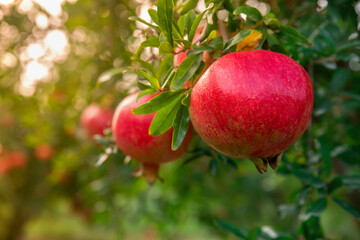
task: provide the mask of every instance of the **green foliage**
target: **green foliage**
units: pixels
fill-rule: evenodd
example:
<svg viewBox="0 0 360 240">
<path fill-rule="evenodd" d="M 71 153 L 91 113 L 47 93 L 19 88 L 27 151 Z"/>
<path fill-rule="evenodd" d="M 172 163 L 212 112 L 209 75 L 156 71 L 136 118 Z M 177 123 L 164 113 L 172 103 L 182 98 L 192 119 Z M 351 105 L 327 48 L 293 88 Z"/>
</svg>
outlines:
<svg viewBox="0 0 360 240">
<path fill-rule="evenodd" d="M 360 106 L 359 63 L 360 56 L 357 15 L 354 9 L 354 0 L 328 1 L 326 8 L 320 9 L 316 1 L 263 1 L 270 11 L 266 12 L 253 6 L 244 5 L 244 1 L 206 0 L 204 9 L 198 10 L 198 1 L 157 0 L 157 9 L 146 9 L 150 17 L 136 16 L 141 6 L 132 1 L 110 1 L 78 1 L 73 5 L 63 4 L 64 16 L 51 23 L 50 13 L 34 4 L 34 12 L 18 14 L 17 5 L 6 7 L 1 4 L 2 18 L 0 26 L 2 56 L 0 62 L 0 170 L 4 151 L 21 151 L 29 158 L 25 167 L 13 169 L 0 177 L 0 239 L 19 239 L 21 230 L 44 209 L 50 209 L 63 200 L 79 215 L 94 226 L 101 226 L 121 239 L 128 238 L 143 239 L 152 234 L 159 239 L 352 239 L 358 237 L 360 172 L 359 110 Z M 132 110 L 136 114 L 156 114 L 148 133 L 158 135 L 173 128 L 172 149 L 179 149 L 191 123 L 188 110 L 192 87 L 203 72 L 206 65 L 203 53 L 207 52 L 216 59 L 236 49 L 255 30 L 263 34 L 256 48 L 266 49 L 286 54 L 303 65 L 313 80 L 314 90 L 314 110 L 311 124 L 303 137 L 286 151 L 276 172 L 257 175 L 250 161 L 230 158 L 213 150 L 196 135 L 187 154 L 179 161 L 163 166 L 161 174 L 165 181 L 148 187 L 144 180 L 131 178 L 131 173 L 138 166 L 116 148 L 111 131 L 104 136 L 86 137 L 78 122 L 82 110 L 93 101 L 113 108 L 128 94 L 140 90 L 138 99 L 149 94 L 157 94 L 150 101 Z M 22 52 L 32 44 L 44 44 L 43 36 L 60 25 L 65 32 L 69 48 L 66 57 L 49 62 L 48 48 L 45 56 L 31 59 L 28 52 Z M 34 93 L 21 91 L 25 67 L 31 61 L 50 65 L 50 76 L 35 83 Z M 46 143 L 53 147 L 55 154 L 49 162 L 39 161 L 35 154 L 36 145 Z M 35 14 L 45 14 L 50 22 L 50 27 L 40 28 L 34 19 Z M 176 69 L 173 65 L 174 55 L 187 51 L 187 56 Z M 14 66 L 4 60 L 9 53 L 17 59 Z M 203 29 L 198 38 L 197 31 L 199 26 Z M 218 12 L 227 13 L 223 18 Z"/>
</svg>

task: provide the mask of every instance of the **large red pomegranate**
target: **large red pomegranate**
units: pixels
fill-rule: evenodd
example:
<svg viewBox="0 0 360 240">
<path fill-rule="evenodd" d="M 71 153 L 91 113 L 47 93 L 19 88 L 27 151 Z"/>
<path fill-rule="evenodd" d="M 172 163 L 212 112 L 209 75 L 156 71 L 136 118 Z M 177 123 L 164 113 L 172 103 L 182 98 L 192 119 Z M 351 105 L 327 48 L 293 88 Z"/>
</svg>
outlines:
<svg viewBox="0 0 360 240">
<path fill-rule="evenodd" d="M 151 183 L 156 179 L 159 166 L 164 163 L 176 160 L 177 159 L 186 152 L 187 148 L 191 141 L 193 133 L 191 126 L 180 148 L 175 151 L 171 151 L 172 134 L 173 130 L 172 128 L 163 134 L 156 136 L 150 136 L 148 133 L 149 128 L 155 113 L 146 115 L 136 115 L 131 112 L 131 110 L 147 102 L 156 95 L 155 94 L 144 96 L 137 101 L 136 100 L 138 93 L 135 93 L 123 99 L 117 107 L 114 114 L 112 125 L 113 136 L 119 149 L 125 154 L 130 156 L 143 164 L 143 173 L 145 178 Z"/>
<path fill-rule="evenodd" d="M 104 135 L 104 130 L 111 127 L 111 121 L 113 116 L 113 112 L 109 109 L 104 108 L 96 104 L 92 104 L 87 107 L 84 110 L 81 115 L 80 120 L 80 121 L 82 128 L 86 131 L 88 135 L 92 136 L 97 134 L 102 135 Z"/>
<path fill-rule="evenodd" d="M 267 170 L 267 163 L 275 170 L 285 149 L 295 142 L 304 132 L 310 120 L 313 103 L 313 92 L 311 80 L 302 66 L 292 59 L 282 54 L 265 50 L 252 50 L 250 51 L 230 53 L 215 61 L 203 75 L 193 89 L 190 104 L 190 118 L 195 129 L 203 140 L 216 150 L 231 157 L 252 159 L 260 173 Z"/>
</svg>

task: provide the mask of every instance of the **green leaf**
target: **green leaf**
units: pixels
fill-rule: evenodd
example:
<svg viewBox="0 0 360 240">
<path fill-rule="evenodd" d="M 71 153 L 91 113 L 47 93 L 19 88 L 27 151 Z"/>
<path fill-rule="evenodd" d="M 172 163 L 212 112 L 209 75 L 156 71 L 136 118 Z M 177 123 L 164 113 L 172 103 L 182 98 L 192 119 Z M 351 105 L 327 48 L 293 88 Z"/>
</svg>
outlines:
<svg viewBox="0 0 360 240">
<path fill-rule="evenodd" d="M 341 89 L 345 84 L 349 78 L 350 77 L 350 73 L 349 70 L 345 69 L 339 69 L 332 75 L 330 87 L 331 89 L 336 91 Z"/>
<path fill-rule="evenodd" d="M 140 18 L 136 16 L 132 16 L 127 19 L 134 21 L 138 21 L 150 27 L 159 32 L 160 32 L 160 28 L 157 26 L 151 24 Z"/>
<path fill-rule="evenodd" d="M 181 32 L 179 27 L 173 19 L 173 34 L 175 39 L 178 40 L 183 40 L 183 34 Z"/>
<path fill-rule="evenodd" d="M 247 239 L 246 237 L 246 233 L 243 231 L 237 228 L 236 226 L 222 220 L 215 220 L 215 224 L 222 229 L 233 234 L 238 237 L 242 239 Z"/>
<path fill-rule="evenodd" d="M 149 38 L 143 42 L 142 43 L 141 45 L 144 47 L 157 47 L 157 48 L 160 46 L 160 42 L 158 37 L 151 37 Z"/>
<path fill-rule="evenodd" d="M 241 41 L 247 36 L 251 33 L 251 30 L 247 29 L 241 31 L 232 38 L 227 41 L 224 47 L 224 51 L 228 50 L 231 47 L 235 45 Z"/>
<path fill-rule="evenodd" d="M 241 6 L 239 7 L 233 11 L 234 16 L 235 15 L 238 15 L 242 13 L 247 15 L 247 19 L 248 18 L 256 22 L 261 20 L 262 18 L 262 16 L 259 10 L 255 8 L 248 6 Z"/>
<path fill-rule="evenodd" d="M 160 43 L 159 52 L 162 53 L 173 53 L 173 49 L 171 45 L 167 42 L 162 42 Z"/>
<path fill-rule="evenodd" d="M 174 129 L 172 139 L 172 150 L 177 150 L 181 145 L 186 134 L 188 130 L 190 120 L 188 107 L 181 105 L 180 109 L 178 111 L 174 122 L 173 123 L 173 127 Z"/>
<path fill-rule="evenodd" d="M 164 57 L 163 57 L 159 64 L 159 66 L 156 74 L 157 78 L 161 79 L 165 73 L 166 74 L 169 70 L 171 68 L 173 68 L 173 54 L 168 54 Z M 162 83 L 164 82 L 163 80 Z"/>
<path fill-rule="evenodd" d="M 156 113 L 152 122 L 149 129 L 149 135 L 156 136 L 157 136 L 165 132 L 171 128 L 176 118 L 178 110 L 182 106 L 181 101 L 185 96 L 184 94 L 179 94 L 174 100 L 161 109 Z"/>
<path fill-rule="evenodd" d="M 142 97 L 146 95 L 157 93 L 157 90 L 156 90 L 152 88 L 147 88 L 149 89 L 146 89 L 140 92 L 137 97 L 136 100 L 136 101 L 138 100 Z"/>
<path fill-rule="evenodd" d="M 353 40 L 355 41 L 351 41 L 347 42 L 339 47 L 337 50 L 337 52 L 338 52 L 350 49 L 356 47 L 360 46 L 360 40 Z"/>
<path fill-rule="evenodd" d="M 182 101 L 182 103 L 183 105 L 188 107 L 190 104 L 191 94 L 193 89 L 192 88 L 188 90 L 186 96 Z"/>
<path fill-rule="evenodd" d="M 194 22 L 193 23 L 191 27 L 191 29 L 188 35 L 188 40 L 192 42 L 192 41 L 194 37 L 199 24 L 203 18 L 203 17 L 208 10 L 214 6 L 214 4 L 210 4 L 208 8 L 207 8 L 200 14 L 196 17 Z"/>
<path fill-rule="evenodd" d="M 97 80 L 97 83 L 103 83 L 110 80 L 113 76 L 122 74 L 129 70 L 129 69 L 125 67 L 120 67 L 122 68 L 114 68 L 107 70 L 100 75 Z"/>
<path fill-rule="evenodd" d="M 185 19 L 186 15 L 183 15 L 179 18 L 178 23 L 178 24 L 180 31 L 182 34 L 183 36 L 185 33 Z"/>
<path fill-rule="evenodd" d="M 332 160 L 330 152 L 330 149 L 327 144 L 323 138 L 319 138 L 321 153 L 323 164 L 323 165 L 325 172 L 326 176 L 329 177 L 331 173 L 332 167 Z"/>
<path fill-rule="evenodd" d="M 184 15 L 185 14 L 196 7 L 198 3 L 198 0 L 187 0 L 182 6 L 180 13 L 180 15 Z"/>
<path fill-rule="evenodd" d="M 171 90 L 176 90 L 182 87 L 184 83 L 192 77 L 196 72 L 202 60 L 202 54 L 198 55 L 195 55 L 188 57 L 179 65 L 174 78 L 170 86 Z"/>
<path fill-rule="evenodd" d="M 345 210 L 352 215 L 358 220 L 360 221 L 360 213 L 359 209 L 356 208 L 349 203 L 345 201 L 339 199 L 333 198 L 334 201 Z"/>
<path fill-rule="evenodd" d="M 327 188 L 328 193 L 331 194 L 341 187 L 343 186 L 343 182 L 341 178 L 342 177 L 338 177 L 334 178 L 328 185 Z"/>
<path fill-rule="evenodd" d="M 187 32 L 188 36 L 191 30 L 192 25 L 194 22 L 196 18 L 196 15 L 193 10 L 191 11 L 186 14 L 185 21 Z"/>
<path fill-rule="evenodd" d="M 179 91 L 174 92 L 170 91 L 166 91 L 156 96 L 149 101 L 150 102 L 145 103 L 138 107 L 132 110 L 133 114 L 141 115 L 153 113 L 165 107 L 177 99 L 182 92 L 182 89 Z"/>
<path fill-rule="evenodd" d="M 177 39 L 176 41 L 184 45 L 186 49 L 190 49 L 192 44 L 191 42 L 187 40 L 183 40 Z M 182 50 L 184 50 L 183 48 Z M 177 50 L 178 52 L 178 49 Z"/>
<path fill-rule="evenodd" d="M 174 44 L 173 43 L 173 34 L 172 30 L 173 14 L 174 10 L 173 1 L 171 0 L 158 0 L 158 5 L 157 3 L 158 11 L 159 26 L 167 41 L 173 49 Z"/>
<path fill-rule="evenodd" d="M 211 52 L 215 50 L 214 49 L 208 46 L 202 45 L 200 46 L 196 46 L 187 53 L 187 56 L 190 56 L 199 54 L 204 52 L 205 51 Z"/>
<path fill-rule="evenodd" d="M 282 33 L 283 33 L 289 37 L 294 39 L 303 44 L 308 45 L 312 45 L 310 41 L 305 37 L 301 34 L 300 34 L 298 30 L 292 27 L 284 25 L 280 25 L 280 29 Z"/>
<path fill-rule="evenodd" d="M 360 177 L 359 175 L 355 175 L 351 176 L 347 175 L 349 176 L 341 176 L 342 181 L 344 185 L 345 186 L 351 188 L 355 188 L 359 189 L 360 187 Z"/>
<path fill-rule="evenodd" d="M 325 198 L 321 198 L 312 202 L 308 205 L 307 212 L 309 214 L 312 216 L 320 216 L 322 212 L 326 209 L 327 205 L 327 202 Z"/>
<path fill-rule="evenodd" d="M 279 20 L 275 18 L 270 18 L 272 19 L 265 19 L 264 21 L 267 27 L 272 30 L 276 30 L 280 29 L 280 22 Z"/>
<path fill-rule="evenodd" d="M 142 76 L 149 81 L 152 88 L 158 90 L 160 87 L 159 80 L 156 78 L 147 74 L 146 72 L 140 69 L 139 70 L 138 68 L 137 73 Z"/>
<path fill-rule="evenodd" d="M 152 20 L 155 24 L 159 25 L 159 20 L 157 10 L 153 9 L 148 9 L 148 12 Z"/>
<path fill-rule="evenodd" d="M 168 88 L 168 87 L 172 80 L 175 75 L 175 70 L 173 66 L 169 68 L 162 82 L 162 88 L 164 89 Z"/>
<path fill-rule="evenodd" d="M 134 58 L 134 61 L 136 61 L 140 63 L 142 67 L 146 69 L 151 72 L 152 75 L 155 75 L 156 72 L 154 66 L 150 63 L 139 58 Z"/>
</svg>

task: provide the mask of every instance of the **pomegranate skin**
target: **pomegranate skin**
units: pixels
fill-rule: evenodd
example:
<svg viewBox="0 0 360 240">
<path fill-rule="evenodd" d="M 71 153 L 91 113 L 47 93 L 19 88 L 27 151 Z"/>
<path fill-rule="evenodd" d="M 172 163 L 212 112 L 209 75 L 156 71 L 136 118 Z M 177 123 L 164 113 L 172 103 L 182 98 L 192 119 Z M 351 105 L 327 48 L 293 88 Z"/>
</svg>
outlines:
<svg viewBox="0 0 360 240">
<path fill-rule="evenodd" d="M 102 135 L 104 135 L 104 130 L 111 127 L 111 121 L 113 116 L 113 112 L 109 109 L 102 108 L 102 107 L 96 104 L 92 104 L 87 107 L 86 107 L 82 113 L 80 118 L 80 122 L 82 127 L 87 133 L 88 135 L 93 136 L 97 134 Z"/>
<path fill-rule="evenodd" d="M 123 153 L 144 164 L 151 165 L 158 165 L 175 160 L 182 156 L 186 151 L 191 141 L 193 133 L 192 127 L 189 127 L 189 131 L 186 135 L 182 144 L 176 151 L 171 151 L 172 134 L 173 130 L 172 128 L 163 134 L 156 136 L 149 136 L 148 131 L 155 113 L 146 115 L 137 115 L 132 113 L 131 110 L 147 102 L 157 94 L 147 95 L 142 97 L 136 103 L 136 100 L 138 93 L 130 95 L 123 99 L 117 107 L 114 114 L 112 125 L 113 136 L 118 147 Z"/>
<path fill-rule="evenodd" d="M 266 166 L 260 166 L 265 172 L 268 159 L 271 167 L 276 168 L 279 159 L 276 159 L 276 164 L 272 165 L 270 159 L 278 157 L 305 132 L 310 119 L 313 103 L 313 90 L 311 80 L 302 66 L 292 59 L 282 54 L 265 50 L 250 50 L 252 51 L 237 52 L 228 54 L 215 61 L 202 76 L 193 89 L 190 104 L 190 117 L 194 128 L 205 142 L 218 151 L 231 157 L 240 158 L 250 158 L 259 167 L 254 159 L 262 159 Z"/>
</svg>

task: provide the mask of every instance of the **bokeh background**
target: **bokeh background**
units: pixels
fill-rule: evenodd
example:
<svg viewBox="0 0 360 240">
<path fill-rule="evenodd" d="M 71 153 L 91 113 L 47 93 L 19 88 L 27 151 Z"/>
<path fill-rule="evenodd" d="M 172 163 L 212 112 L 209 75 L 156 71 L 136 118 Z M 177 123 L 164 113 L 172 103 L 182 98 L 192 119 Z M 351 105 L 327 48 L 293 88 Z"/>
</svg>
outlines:
<svg viewBox="0 0 360 240">
<path fill-rule="evenodd" d="M 360 22 L 360 1 L 340 0 L 290 0 L 246 1 L 246 3 L 259 9 L 263 14 L 274 13 L 282 23 L 294 26 L 313 43 L 311 47 L 284 46 L 290 51 L 299 52 L 293 56 L 305 66 L 314 82 L 315 100 L 312 124 L 306 134 L 287 151 L 278 170 L 259 175 L 248 159 L 234 159 L 235 165 L 215 161 L 204 155 L 194 158 L 195 148 L 205 144 L 197 137 L 190 153 L 181 160 L 165 165 L 160 174 L 165 180 L 149 187 L 143 179 L 131 177 L 137 163 L 124 164 L 124 155 L 120 152 L 110 154 L 102 165 L 96 166 L 97 161 L 104 159 L 104 148 L 93 139 L 89 139 L 78 124 L 82 109 L 94 102 L 113 109 L 127 95 L 137 90 L 137 75 L 131 72 L 123 73 L 122 68 L 133 65 L 133 57 L 145 37 L 147 25 L 128 20 L 129 16 L 138 16 L 150 22 L 147 9 L 153 7 L 151 1 L 99 0 L 0 0 L 0 239 L 52 240 L 67 239 L 237 239 L 235 235 L 223 230 L 232 224 L 238 228 L 256 231 L 303 234 L 298 228 L 307 224 L 315 229 L 321 222 L 321 230 L 328 239 L 358 239 L 360 235 L 359 211 L 360 163 Z M 330 193 L 335 197 L 351 203 L 353 207 L 345 208 L 329 197 Z M 323 195 L 327 196 L 325 204 L 316 200 Z M 205 2 L 200 0 L 196 10 L 204 8 Z M 107 81 L 99 85 L 99 78 Z M 146 50 L 142 57 L 147 60 Z M 116 75 L 118 69 L 122 74 Z"/>
</svg>

